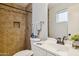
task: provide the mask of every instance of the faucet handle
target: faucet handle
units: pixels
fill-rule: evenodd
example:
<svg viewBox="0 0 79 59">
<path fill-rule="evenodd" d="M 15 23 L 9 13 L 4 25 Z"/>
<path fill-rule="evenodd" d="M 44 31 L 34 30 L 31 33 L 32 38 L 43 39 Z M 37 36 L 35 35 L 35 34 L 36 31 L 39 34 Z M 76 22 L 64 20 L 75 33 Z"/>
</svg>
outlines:
<svg viewBox="0 0 79 59">
<path fill-rule="evenodd" d="M 67 36 L 63 36 L 63 38 L 61 42 L 64 46 L 64 42 L 65 44 L 64 40 L 66 40 L 69 38 Z"/>
<path fill-rule="evenodd" d="M 63 40 L 67 40 L 69 38 L 67 36 L 63 36 Z"/>
<path fill-rule="evenodd" d="M 57 39 L 56 37 L 57 43 L 61 43 L 61 37 L 58 37 Z"/>
</svg>

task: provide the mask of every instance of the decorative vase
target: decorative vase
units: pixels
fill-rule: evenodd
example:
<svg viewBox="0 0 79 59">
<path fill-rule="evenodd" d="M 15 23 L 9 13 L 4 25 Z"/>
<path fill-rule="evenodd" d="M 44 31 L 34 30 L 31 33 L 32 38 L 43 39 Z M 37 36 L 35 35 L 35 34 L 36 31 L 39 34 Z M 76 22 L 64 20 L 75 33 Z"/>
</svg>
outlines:
<svg viewBox="0 0 79 59">
<path fill-rule="evenodd" d="M 77 49 L 79 48 L 79 39 L 78 41 L 74 41 L 72 44 L 72 48 L 73 46 L 76 50 Z"/>
</svg>

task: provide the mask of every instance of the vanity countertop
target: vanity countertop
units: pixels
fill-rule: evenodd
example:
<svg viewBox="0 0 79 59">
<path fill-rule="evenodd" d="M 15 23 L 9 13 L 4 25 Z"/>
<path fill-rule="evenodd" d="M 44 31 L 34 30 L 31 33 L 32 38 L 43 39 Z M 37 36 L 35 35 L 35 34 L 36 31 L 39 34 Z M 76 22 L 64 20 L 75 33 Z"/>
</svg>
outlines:
<svg viewBox="0 0 79 59">
<path fill-rule="evenodd" d="M 73 48 L 71 42 L 70 44 L 68 40 L 67 44 L 66 42 L 65 45 L 56 44 L 56 39 L 50 38 L 48 40 L 44 41 L 40 41 L 39 43 L 42 43 L 42 45 L 37 45 L 39 44 L 34 43 L 34 45 L 43 49 L 51 53 L 52 54 L 54 54 L 60 56 L 79 56 L 79 49 L 77 49 Z M 38 42 L 37 42 L 37 43 L 38 43 Z"/>
</svg>

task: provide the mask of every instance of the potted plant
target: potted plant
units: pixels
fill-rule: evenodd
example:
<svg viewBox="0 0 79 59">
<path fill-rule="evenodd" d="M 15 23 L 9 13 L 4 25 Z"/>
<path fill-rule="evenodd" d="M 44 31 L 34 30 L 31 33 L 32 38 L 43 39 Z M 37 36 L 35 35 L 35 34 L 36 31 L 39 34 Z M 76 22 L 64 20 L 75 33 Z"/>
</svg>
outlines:
<svg viewBox="0 0 79 59">
<path fill-rule="evenodd" d="M 79 34 L 76 34 L 71 36 L 71 40 L 73 41 L 72 46 L 75 48 L 79 48 Z"/>
</svg>

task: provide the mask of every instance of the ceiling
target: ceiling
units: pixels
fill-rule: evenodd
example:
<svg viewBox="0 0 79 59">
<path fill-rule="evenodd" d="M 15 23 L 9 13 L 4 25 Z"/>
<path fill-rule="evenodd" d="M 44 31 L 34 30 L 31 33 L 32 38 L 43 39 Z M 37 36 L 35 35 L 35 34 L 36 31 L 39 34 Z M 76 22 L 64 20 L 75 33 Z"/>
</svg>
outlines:
<svg viewBox="0 0 79 59">
<path fill-rule="evenodd" d="M 19 6 L 17 7 L 22 7 L 29 11 L 32 11 L 32 4 L 30 3 L 15 3 L 15 5 Z"/>
<path fill-rule="evenodd" d="M 24 9 L 28 7 L 29 3 L 4 3 L 7 5 L 14 6 L 15 7 Z"/>
<path fill-rule="evenodd" d="M 54 7 L 61 6 L 68 6 L 68 7 L 72 5 L 76 5 L 78 3 L 49 3 L 48 5 L 49 9 Z"/>
<path fill-rule="evenodd" d="M 15 7 L 21 9 L 31 11 L 32 9 L 32 4 L 30 3 L 4 3 L 7 5 Z"/>
<path fill-rule="evenodd" d="M 13 3 L 16 5 L 23 7 L 27 7 L 29 3 Z"/>
</svg>

